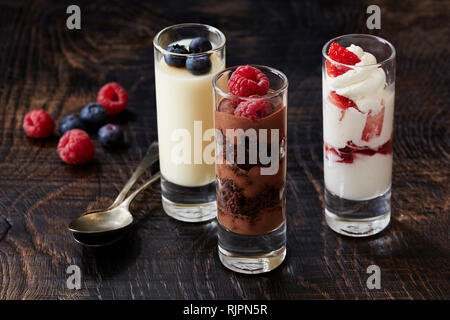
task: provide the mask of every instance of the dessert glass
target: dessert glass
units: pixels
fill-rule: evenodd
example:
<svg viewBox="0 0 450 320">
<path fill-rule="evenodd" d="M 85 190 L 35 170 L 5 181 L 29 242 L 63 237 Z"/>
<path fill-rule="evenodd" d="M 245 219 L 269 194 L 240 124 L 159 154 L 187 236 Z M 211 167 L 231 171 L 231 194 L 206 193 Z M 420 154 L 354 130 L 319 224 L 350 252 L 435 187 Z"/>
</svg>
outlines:
<svg viewBox="0 0 450 320">
<path fill-rule="evenodd" d="M 197 222 L 210 220 L 216 217 L 214 151 L 214 138 L 213 115 L 214 98 L 212 84 L 212 79 L 214 75 L 225 68 L 225 37 L 221 31 L 208 25 L 188 23 L 168 27 L 159 32 L 154 39 L 155 90 L 156 94 L 159 149 L 161 176 L 162 204 L 165 211 L 168 215 L 178 220 L 190 222 Z M 211 64 L 210 71 L 202 74 L 193 74 L 185 67 L 174 67 L 166 63 L 165 56 L 174 59 L 193 59 L 199 57 L 209 57 Z M 197 37 L 204 37 L 210 41 L 212 48 L 208 52 L 183 54 L 166 51 L 167 47 L 172 44 L 180 44 L 188 47 L 190 40 Z"/>
<path fill-rule="evenodd" d="M 331 229 L 341 234 L 356 237 L 368 236 L 381 232 L 389 224 L 391 213 L 391 194 L 395 81 L 395 49 L 389 42 L 376 36 L 360 34 L 351 34 L 335 38 L 326 43 L 322 51 L 323 59 L 322 68 L 323 90 L 323 123 L 325 202 L 325 215 L 327 223 Z M 328 55 L 330 45 L 335 42 L 358 55 L 361 61 L 353 65 L 346 65 L 332 60 Z M 339 68 L 343 73 L 337 76 L 328 71 L 327 67 Z"/>
<path fill-rule="evenodd" d="M 229 93 L 227 85 L 228 79 L 237 67 L 228 68 L 218 74 L 213 81 L 215 96 L 216 162 L 216 179 L 218 218 L 218 251 L 221 262 L 228 268 L 236 272 L 254 274 L 266 272 L 274 269 L 283 262 L 286 252 L 286 155 L 287 123 L 287 94 L 288 82 L 286 76 L 278 70 L 264 66 L 252 66 L 261 70 L 269 80 L 269 91 L 266 95 L 248 98 L 235 96 Z M 237 116 L 232 112 L 223 112 L 230 103 L 234 106 L 241 102 L 251 100 L 265 100 L 271 103 L 272 113 L 262 118 L 254 120 L 244 117 Z"/>
</svg>

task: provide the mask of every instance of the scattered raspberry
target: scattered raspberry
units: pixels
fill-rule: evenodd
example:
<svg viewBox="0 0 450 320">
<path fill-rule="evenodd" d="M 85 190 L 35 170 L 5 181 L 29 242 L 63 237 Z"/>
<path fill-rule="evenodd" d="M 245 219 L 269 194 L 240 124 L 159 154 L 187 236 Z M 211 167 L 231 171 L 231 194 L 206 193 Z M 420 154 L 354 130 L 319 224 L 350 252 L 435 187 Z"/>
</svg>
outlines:
<svg viewBox="0 0 450 320">
<path fill-rule="evenodd" d="M 369 141 L 373 138 L 377 136 L 380 136 L 382 129 L 383 125 L 385 108 L 383 106 L 382 108 L 378 113 L 374 114 L 372 114 L 372 110 L 369 110 L 369 113 L 367 114 L 366 123 L 362 133 L 361 139 L 364 141 L 368 142 Z"/>
<path fill-rule="evenodd" d="M 357 106 L 354 102 L 354 101 L 350 99 L 345 97 L 338 94 L 334 91 L 331 91 L 329 97 L 330 102 L 334 104 L 337 107 L 345 110 L 352 107 L 359 111 L 358 107 Z"/>
<path fill-rule="evenodd" d="M 335 42 L 333 42 L 330 47 L 328 52 L 328 56 L 329 56 L 331 60 L 341 63 L 349 65 L 354 65 L 361 61 L 356 54 L 341 46 Z M 346 72 L 351 69 L 345 66 L 336 65 L 327 60 L 326 65 L 327 74 L 331 77 L 336 77 Z"/>
<path fill-rule="evenodd" d="M 95 148 L 89 136 L 85 131 L 78 129 L 73 129 L 68 131 L 60 138 L 57 149 L 59 155 L 62 160 L 68 163 L 73 164 L 83 164 L 87 162 L 94 157 L 95 153 Z"/>
<path fill-rule="evenodd" d="M 53 132 L 55 128 L 55 124 L 53 118 L 45 111 L 40 109 L 36 109 L 27 113 L 24 118 L 23 123 L 23 128 L 25 132 L 29 137 L 38 138 L 44 138 L 50 136 Z"/>
<path fill-rule="evenodd" d="M 272 113 L 272 108 L 270 103 L 266 100 L 256 100 L 245 101 L 241 102 L 236 109 L 234 113 L 235 116 L 245 117 L 254 120 L 262 118 L 267 116 Z"/>
<path fill-rule="evenodd" d="M 230 114 L 234 114 L 236 107 L 236 106 L 233 102 L 228 99 L 223 98 L 219 103 L 218 107 L 218 111 L 221 112 Z"/>
<path fill-rule="evenodd" d="M 228 82 L 228 88 L 230 93 L 236 96 L 243 97 L 248 97 L 252 95 L 264 95 L 268 92 L 269 88 L 269 81 L 266 75 L 260 70 L 256 68 L 247 65 L 245 66 L 239 66 L 233 73 Z"/>
<path fill-rule="evenodd" d="M 113 115 L 117 114 L 121 112 L 126 108 L 128 100 L 128 95 L 124 88 L 119 85 L 119 84 L 115 82 L 111 82 L 106 84 L 100 89 L 98 93 L 97 102 L 102 105 L 109 115 Z"/>
</svg>

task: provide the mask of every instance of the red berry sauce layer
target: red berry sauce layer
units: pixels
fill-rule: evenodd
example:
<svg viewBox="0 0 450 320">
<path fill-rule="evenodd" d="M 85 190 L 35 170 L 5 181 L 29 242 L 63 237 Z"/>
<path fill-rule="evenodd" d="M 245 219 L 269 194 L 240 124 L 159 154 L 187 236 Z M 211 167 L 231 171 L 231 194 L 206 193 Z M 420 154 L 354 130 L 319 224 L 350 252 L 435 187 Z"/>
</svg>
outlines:
<svg viewBox="0 0 450 320">
<path fill-rule="evenodd" d="M 333 155 L 333 161 L 340 163 L 353 163 L 357 157 L 357 155 L 370 156 L 377 154 L 392 154 L 393 148 L 393 141 L 392 136 L 387 142 L 380 146 L 374 149 L 366 146 L 359 146 L 355 145 L 352 141 L 348 141 L 346 147 L 337 149 L 337 150 L 333 147 L 324 142 L 324 146 L 325 158 L 330 159 Z"/>
</svg>

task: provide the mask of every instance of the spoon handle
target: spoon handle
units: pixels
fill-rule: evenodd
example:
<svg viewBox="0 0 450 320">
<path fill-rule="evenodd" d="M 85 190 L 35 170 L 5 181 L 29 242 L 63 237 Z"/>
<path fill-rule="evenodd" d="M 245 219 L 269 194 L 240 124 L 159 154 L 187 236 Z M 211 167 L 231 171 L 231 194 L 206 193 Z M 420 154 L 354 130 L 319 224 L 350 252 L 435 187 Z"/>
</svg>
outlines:
<svg viewBox="0 0 450 320">
<path fill-rule="evenodd" d="M 131 194 L 122 202 L 122 206 L 124 206 L 128 208 L 130 204 L 133 200 L 139 193 L 150 185 L 154 182 L 160 178 L 160 173 L 159 171 L 153 175 L 150 180 L 149 180 L 144 184 L 137 189 Z"/>
<path fill-rule="evenodd" d="M 146 169 L 157 161 L 159 156 L 158 151 L 158 142 L 153 142 L 149 147 L 144 157 L 136 169 L 133 174 L 122 189 L 117 197 L 112 204 L 108 209 L 111 209 L 121 204 L 125 198 L 126 195 L 134 184 L 135 184 L 139 177 L 144 173 Z"/>
</svg>

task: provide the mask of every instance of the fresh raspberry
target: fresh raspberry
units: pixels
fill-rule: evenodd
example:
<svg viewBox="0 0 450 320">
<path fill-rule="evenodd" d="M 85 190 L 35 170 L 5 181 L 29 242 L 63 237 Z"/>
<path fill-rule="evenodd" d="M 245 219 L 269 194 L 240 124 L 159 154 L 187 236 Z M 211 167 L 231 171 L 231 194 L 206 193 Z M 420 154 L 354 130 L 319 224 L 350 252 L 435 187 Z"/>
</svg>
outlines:
<svg viewBox="0 0 450 320">
<path fill-rule="evenodd" d="M 54 121 L 50 115 L 45 111 L 40 109 L 36 109 L 27 113 L 24 118 L 23 123 L 23 128 L 25 132 L 29 137 L 38 138 L 44 138 L 50 136 L 55 129 L 55 125 Z"/>
<path fill-rule="evenodd" d="M 373 138 L 381 135 L 381 133 L 383 126 L 385 108 L 383 106 L 382 108 L 378 113 L 374 114 L 372 114 L 372 110 L 369 110 L 368 115 L 367 113 L 366 123 L 362 133 L 361 139 L 364 141 L 368 142 L 369 141 Z"/>
<path fill-rule="evenodd" d="M 57 149 L 59 155 L 62 160 L 68 163 L 73 164 L 83 164 L 87 162 L 94 157 L 95 153 L 95 149 L 94 145 L 86 132 L 82 130 L 78 129 L 73 129 L 68 131 L 60 138 Z"/>
<path fill-rule="evenodd" d="M 98 93 L 97 102 L 102 105 L 109 115 L 113 115 L 117 114 L 121 112 L 126 108 L 128 100 L 128 95 L 124 88 L 119 85 L 119 84 L 115 82 L 111 82 L 106 84 L 100 89 Z"/>
<path fill-rule="evenodd" d="M 331 60 L 341 63 L 349 65 L 354 65 L 361 61 L 357 55 L 345 48 L 341 46 L 334 41 L 330 46 L 328 54 Z M 346 72 L 351 69 L 345 66 L 336 65 L 327 60 L 326 65 L 327 74 L 331 77 L 336 77 Z"/>
<path fill-rule="evenodd" d="M 255 99 L 256 100 L 243 101 L 239 104 L 234 113 L 235 116 L 245 117 L 254 120 L 262 118 L 268 116 L 272 111 L 271 104 L 267 100 Z"/>
<path fill-rule="evenodd" d="M 352 107 L 359 111 L 359 110 L 357 106 L 354 101 L 348 98 L 343 96 L 336 93 L 336 91 L 331 91 L 329 97 L 330 102 L 334 104 L 337 107 L 345 110 Z"/>
<path fill-rule="evenodd" d="M 260 70 L 250 66 L 246 65 L 244 66 L 239 66 L 233 73 L 230 78 L 228 82 L 228 88 L 230 93 L 236 96 L 243 97 L 248 97 L 255 94 L 260 96 L 264 95 L 268 92 L 269 88 L 269 81 L 266 75 Z"/>
</svg>

